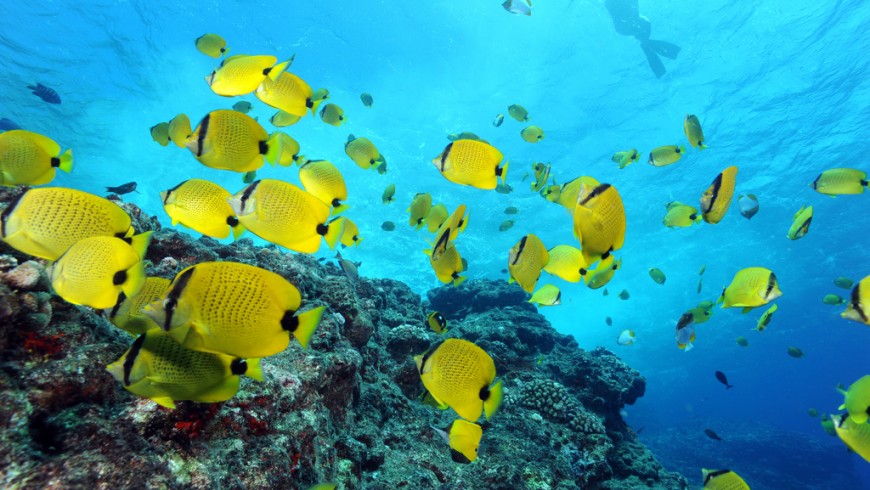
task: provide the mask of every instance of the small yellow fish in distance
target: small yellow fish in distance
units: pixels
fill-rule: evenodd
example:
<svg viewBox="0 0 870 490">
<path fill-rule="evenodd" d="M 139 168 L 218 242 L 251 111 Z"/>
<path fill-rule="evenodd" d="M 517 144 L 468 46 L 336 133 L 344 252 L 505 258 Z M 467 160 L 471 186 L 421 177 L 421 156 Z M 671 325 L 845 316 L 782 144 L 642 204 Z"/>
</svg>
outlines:
<svg viewBox="0 0 870 490">
<path fill-rule="evenodd" d="M 706 149 L 707 147 L 704 143 L 705 139 L 699 119 L 696 115 L 687 114 L 684 120 L 684 132 L 691 146 L 700 150 Z"/>
<path fill-rule="evenodd" d="M 431 233 L 437 233 L 440 228 L 448 219 L 451 216 L 445 204 L 439 203 L 439 204 L 432 206 L 429 211 L 424 220 L 428 231 Z"/>
<path fill-rule="evenodd" d="M 614 258 L 613 254 L 609 254 L 600 260 L 596 268 L 587 270 L 580 270 L 587 287 L 591 289 L 598 289 L 605 286 L 613 278 L 615 271 L 621 268 L 622 260 Z"/>
<path fill-rule="evenodd" d="M 870 276 L 867 276 L 853 287 L 847 308 L 841 315 L 841 317 L 847 319 L 859 322 L 870 326 Z"/>
<path fill-rule="evenodd" d="M 103 236 L 125 238 L 132 236 L 134 232 L 129 215 L 118 205 L 104 198 L 85 192 L 67 188 L 33 188 L 28 190 L 7 206 L 0 217 L 0 237 L 10 246 L 21 252 L 48 260 L 56 260 L 73 245 L 83 239 L 96 236 Z"/>
<path fill-rule="evenodd" d="M 182 148 L 186 147 L 187 141 L 193 131 L 189 117 L 184 114 L 179 114 L 171 120 L 168 124 L 167 132 L 169 140 L 178 146 Z"/>
<path fill-rule="evenodd" d="M 443 250 L 437 259 L 433 258 L 432 250 L 423 250 L 429 257 L 430 261 L 430 265 L 435 273 L 438 280 L 445 284 L 452 283 L 454 287 L 458 286 L 465 281 L 466 277 L 459 275 L 465 270 L 463 259 L 453 243 L 448 242 Z M 440 245 L 436 244 L 435 249 Z"/>
<path fill-rule="evenodd" d="M 666 145 L 655 148 L 649 153 L 648 164 L 658 167 L 668 166 L 675 163 L 680 160 L 685 151 L 685 147 L 681 145 Z"/>
<path fill-rule="evenodd" d="M 764 312 L 757 322 L 756 330 L 760 332 L 764 331 L 767 327 L 772 319 L 773 314 L 778 310 L 778 305 L 774 304 Z"/>
<path fill-rule="evenodd" d="M 299 116 L 282 111 L 278 111 L 270 118 L 270 122 L 277 127 L 285 127 L 293 125 L 297 123 L 302 118 Z"/>
<path fill-rule="evenodd" d="M 746 195 L 742 195 L 738 197 L 738 204 L 740 211 L 741 215 L 750 220 L 759 210 L 759 205 L 757 197 L 753 194 L 748 194 Z"/>
<path fill-rule="evenodd" d="M 321 120 L 325 123 L 337 127 L 344 123 L 346 119 L 343 109 L 339 106 L 332 103 L 328 103 L 321 108 L 320 115 Z"/>
<path fill-rule="evenodd" d="M 477 424 L 460 419 L 457 419 L 445 428 L 441 429 L 432 426 L 433 430 L 450 446 L 451 452 L 451 458 L 454 462 L 464 464 L 469 464 L 473 462 L 477 459 L 477 453 L 480 441 L 482 437 L 482 428 Z"/>
<path fill-rule="evenodd" d="M 870 462 L 870 424 L 856 422 L 850 414 L 836 414 L 831 416 L 834 423 L 835 430 L 837 435 L 849 448 L 860 456 L 866 461 Z"/>
<path fill-rule="evenodd" d="M 13 187 L 19 185 L 42 185 L 53 181 L 57 167 L 67 173 L 72 170 L 73 162 L 72 149 L 62 153 L 59 145 L 51 139 L 40 134 L 24 130 L 13 130 L 0 133 L 0 186 Z"/>
<path fill-rule="evenodd" d="M 510 276 L 510 283 L 515 281 L 527 292 L 532 294 L 542 271 L 549 261 L 549 255 L 542 241 L 535 234 L 528 234 L 520 239 L 510 250 L 508 260 L 508 269 Z"/>
<path fill-rule="evenodd" d="M 169 135 L 169 123 L 165 122 L 162 122 L 155 125 L 150 128 L 150 133 L 153 140 L 159 144 L 164 147 L 168 145 L 170 140 Z"/>
<path fill-rule="evenodd" d="M 787 238 L 794 240 L 800 239 L 808 233 L 813 215 L 813 206 L 808 207 L 802 206 L 794 216 L 793 221 L 787 233 Z"/>
<path fill-rule="evenodd" d="M 198 161 L 207 167 L 238 172 L 250 172 L 261 168 L 266 160 L 273 165 L 278 159 L 280 152 L 279 136 L 270 137 L 257 121 L 245 114 L 231 110 L 217 110 L 211 112 L 204 117 L 195 130 L 184 143 Z"/>
<path fill-rule="evenodd" d="M 292 59 L 276 65 L 277 57 L 269 55 L 247 55 L 242 54 L 225 58 L 220 66 L 209 75 L 204 78 L 215 94 L 228 97 L 245 95 L 255 91 L 268 76 L 275 77 L 287 67 Z"/>
<path fill-rule="evenodd" d="M 632 148 L 626 151 L 619 151 L 615 153 L 611 156 L 611 161 L 619 164 L 618 167 L 619 169 L 623 169 L 629 165 L 638 161 L 639 161 L 640 154 L 638 150 L 634 148 Z"/>
<path fill-rule="evenodd" d="M 748 267 L 737 272 L 729 285 L 723 291 L 718 301 L 722 303 L 722 308 L 737 307 L 743 307 L 745 313 L 753 308 L 765 305 L 783 295 L 779 287 L 776 276 L 770 269 L 759 267 Z"/>
<path fill-rule="evenodd" d="M 481 141 L 462 139 L 448 144 L 442 153 L 431 161 L 447 180 L 458 184 L 471 186 L 487 190 L 495 189 L 500 177 L 503 183 L 506 178 L 508 163 L 499 166 L 503 158 L 502 153 L 494 147 Z"/>
<path fill-rule="evenodd" d="M 440 335 L 445 333 L 448 331 L 446 318 L 438 311 L 432 311 L 427 317 L 427 324 L 431 330 Z"/>
<path fill-rule="evenodd" d="M 414 357 L 423 384 L 436 401 L 445 403 L 464 419 L 470 421 L 477 421 L 484 411 L 488 421 L 496 411 L 501 403 L 503 392 L 501 381 L 493 383 L 496 376 L 495 364 L 492 359 L 483 349 L 466 340 L 451 338 L 437 343 L 423 354 Z"/>
<path fill-rule="evenodd" d="M 532 125 L 525 128 L 521 130 L 521 136 L 523 140 L 529 143 L 536 143 L 544 139 L 544 131 L 540 127 Z"/>
<path fill-rule="evenodd" d="M 295 251 L 305 253 L 315 253 L 320 247 L 322 238 L 326 240 L 329 247 L 333 249 L 340 239 L 343 231 L 341 226 L 332 226 L 327 224 L 330 208 L 316 197 L 292 184 L 274 179 L 263 179 L 250 184 L 230 199 L 230 203 L 240 222 L 246 229 L 263 239 Z"/>
<path fill-rule="evenodd" d="M 277 131 L 272 134 L 271 138 L 274 143 L 278 145 L 278 155 L 276 163 L 282 166 L 290 166 L 295 162 L 300 164 L 300 144 L 293 138 L 285 133 L 280 131 Z"/>
<path fill-rule="evenodd" d="M 688 227 L 703 220 L 697 208 L 677 201 L 672 201 L 666 205 L 667 211 L 662 223 L 669 228 L 682 227 Z"/>
<path fill-rule="evenodd" d="M 558 245 L 548 250 L 549 259 L 544 268 L 545 272 L 558 277 L 566 281 L 574 283 L 581 281 L 583 276 L 581 271 L 586 271 L 587 265 L 580 250 L 574 247 L 567 245 Z"/>
<path fill-rule="evenodd" d="M 700 207 L 702 212 L 702 216 L 705 222 L 712 224 L 720 222 L 728 210 L 730 206 L 734 193 L 738 168 L 735 166 L 731 166 L 719 173 L 710 186 L 703 194 L 700 199 Z"/>
<path fill-rule="evenodd" d="M 339 169 L 329 161 L 323 160 L 310 160 L 300 166 L 299 177 L 306 191 L 313 195 L 332 208 L 332 214 L 339 214 L 349 207 L 342 202 L 347 200 L 347 188 L 343 177 Z"/>
<path fill-rule="evenodd" d="M 164 298 L 148 304 L 143 310 L 177 342 L 192 350 L 219 353 L 245 358 L 258 358 L 277 354 L 288 347 L 292 334 L 305 349 L 319 323 L 325 307 L 321 306 L 297 315 L 301 302 L 301 296 L 295 286 L 279 275 L 261 268 L 237 262 L 203 262 L 178 272 Z"/>
<path fill-rule="evenodd" d="M 446 241 L 451 241 L 455 240 L 460 232 L 464 232 L 468 223 L 468 214 L 464 204 L 459 204 L 447 220 L 443 220 L 436 233 L 436 240 L 442 240 L 442 236 L 446 236 Z M 430 209 L 430 213 L 427 216 L 427 221 L 432 214 Z M 433 254 L 437 260 L 437 254 L 433 251 Z M 436 206 L 431 209 L 435 209 Z"/>
<path fill-rule="evenodd" d="M 542 190 L 546 184 L 550 176 L 551 168 L 551 164 L 547 163 L 538 162 L 533 164 L 533 169 L 535 176 L 535 181 L 530 184 L 531 190 L 534 192 L 538 192 Z"/>
<path fill-rule="evenodd" d="M 151 329 L 160 327 L 153 320 L 141 311 L 144 306 L 163 297 L 170 284 L 170 280 L 159 277 L 147 277 L 139 293 L 132 297 L 128 297 L 123 293 L 119 296 L 118 301 L 108 314 L 109 320 L 116 326 L 126 331 L 132 335 L 140 335 Z"/>
<path fill-rule="evenodd" d="M 130 297 L 136 296 L 143 287 L 145 280 L 143 257 L 150 241 L 152 231 L 133 236 L 130 244 L 119 238 L 102 236 L 86 238 L 75 243 L 51 266 L 49 274 L 53 289 L 61 298 L 72 304 L 88 306 L 98 309 L 110 309 L 115 305 L 121 292 Z"/>
<path fill-rule="evenodd" d="M 633 330 L 626 329 L 622 331 L 617 339 L 617 345 L 628 346 L 632 345 L 635 341 L 636 336 Z"/>
<path fill-rule="evenodd" d="M 522 106 L 518 104 L 515 104 L 508 106 L 508 112 L 511 117 L 520 122 L 524 122 L 529 120 L 528 111 Z"/>
<path fill-rule="evenodd" d="M 259 100 L 268 105 L 286 113 L 301 117 L 305 116 L 313 105 L 313 91 L 309 85 L 299 77 L 287 71 L 276 72 L 272 71 L 256 89 L 255 95 Z"/>
<path fill-rule="evenodd" d="M 414 196 L 409 207 L 406 211 L 410 213 L 409 220 L 409 225 L 417 229 L 422 228 L 426 216 L 428 216 L 432 206 L 432 196 L 428 193 L 419 193 Z"/>
<path fill-rule="evenodd" d="M 666 276 L 663 271 L 657 268 L 650 268 L 649 273 L 650 277 L 658 284 L 663 285 L 666 281 Z"/>
<path fill-rule="evenodd" d="M 580 242 L 585 261 L 589 266 L 608 253 L 621 249 L 624 243 L 626 228 L 626 218 L 622 199 L 615 187 L 610 184 L 604 183 L 594 187 L 586 185 L 582 185 L 573 214 L 574 233 Z"/>
<path fill-rule="evenodd" d="M 128 351 L 115 362 L 107 366 L 107 371 L 130 392 L 138 396 L 150 399 L 163 407 L 174 409 L 176 401 L 191 401 L 207 403 L 221 402 L 232 398 L 239 390 L 241 374 L 262 382 L 263 376 L 258 359 L 242 359 L 222 354 L 193 351 L 183 346 L 174 340 L 170 334 L 156 327 L 139 336 Z"/>
<path fill-rule="evenodd" d="M 597 180 L 589 176 L 580 176 L 560 186 L 550 186 L 544 189 L 542 192 L 547 200 L 561 205 L 566 208 L 569 212 L 573 212 L 578 200 L 579 194 L 584 185 L 591 188 L 595 188 L 600 184 Z"/>
<path fill-rule="evenodd" d="M 218 58 L 226 54 L 229 50 L 225 39 L 218 35 L 210 32 L 199 37 L 195 40 L 195 47 L 202 53 L 213 58 Z"/>
<path fill-rule="evenodd" d="M 312 100 L 313 104 L 310 110 L 312 115 L 314 115 L 322 102 L 330 98 L 330 93 L 328 89 L 324 88 L 319 88 L 313 91 Z"/>
<path fill-rule="evenodd" d="M 395 195 L 396 187 L 394 183 L 390 183 L 385 189 L 382 194 L 382 204 L 389 204 L 395 200 Z"/>
<path fill-rule="evenodd" d="M 171 219 L 173 227 L 180 224 L 207 236 L 220 239 L 226 238 L 232 233 L 235 240 L 244 232 L 244 228 L 240 223 L 228 201 L 233 196 L 221 186 L 212 182 L 200 179 L 189 179 L 167 190 L 160 193 L 164 209 Z"/>
<path fill-rule="evenodd" d="M 540 307 L 543 306 L 553 306 L 561 304 L 561 292 L 557 286 L 550 284 L 546 284 L 539 289 L 540 290 L 534 292 L 528 302 L 536 305 Z"/>
<path fill-rule="evenodd" d="M 702 469 L 703 484 L 705 490 L 750 490 L 750 488 L 742 478 L 731 470 L 725 469 L 718 470 Z"/>
<path fill-rule="evenodd" d="M 842 410 L 847 410 L 852 421 L 857 424 L 863 424 L 867 423 L 870 416 L 870 375 L 865 375 L 860 378 L 850 385 L 848 390 L 838 389 L 844 396 L 844 403 L 837 409 Z"/>
<path fill-rule="evenodd" d="M 369 139 L 362 137 L 358 138 L 350 134 L 345 145 L 345 152 L 359 167 L 367 170 L 378 165 L 378 163 L 381 158 L 380 154 L 377 148 Z"/>
<path fill-rule="evenodd" d="M 851 195 L 864 193 L 865 189 L 868 185 L 867 174 L 859 170 L 848 168 L 837 168 L 824 171 L 815 179 L 811 185 L 813 189 L 822 194 L 834 196 L 839 195 Z"/>
<path fill-rule="evenodd" d="M 356 246 L 360 244 L 363 239 L 356 223 L 346 217 L 344 218 L 335 218 L 343 220 L 344 225 L 340 243 L 346 247 Z M 336 222 L 334 220 L 329 223 Z"/>
</svg>

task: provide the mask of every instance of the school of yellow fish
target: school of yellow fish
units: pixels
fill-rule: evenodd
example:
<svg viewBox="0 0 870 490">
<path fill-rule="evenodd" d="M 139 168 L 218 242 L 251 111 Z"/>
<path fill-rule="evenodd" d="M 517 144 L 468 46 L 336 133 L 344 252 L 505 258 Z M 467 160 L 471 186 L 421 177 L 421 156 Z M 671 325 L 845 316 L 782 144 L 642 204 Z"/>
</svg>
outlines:
<svg viewBox="0 0 870 490">
<path fill-rule="evenodd" d="M 70 303 L 106 310 L 111 322 L 137 337 L 128 352 L 107 368 L 127 390 L 170 408 L 179 400 L 210 402 L 229 400 L 238 391 L 240 374 L 261 380 L 260 359 L 284 351 L 294 337 L 305 349 L 320 320 L 324 306 L 300 311 L 303 299 L 292 283 L 275 273 L 235 262 L 198 263 L 179 272 L 173 280 L 145 276 L 144 259 L 151 233 L 137 233 L 125 211 L 109 200 L 70 188 L 44 187 L 29 189 L 2 213 L 2 239 L 17 250 L 51 262 L 50 279 L 56 293 Z M 218 239 L 241 236 L 245 231 L 298 253 L 315 253 L 323 246 L 358 246 L 363 239 L 355 223 L 343 214 L 350 208 L 347 182 L 335 163 L 303 157 L 300 143 L 279 129 L 270 133 L 247 113 L 252 105 L 248 102 L 206 113 L 195 127 L 184 113 L 150 127 L 151 138 L 160 145 L 184 147 L 203 166 L 242 174 L 245 185 L 234 194 L 213 182 L 192 177 L 159 194 L 172 223 Z M 506 253 L 509 278 L 532 296 L 529 301 L 541 307 L 561 304 L 560 288 L 549 283 L 537 288 L 541 273 L 596 289 L 606 286 L 623 264 L 615 255 L 624 245 L 627 226 L 623 199 L 616 187 L 590 176 L 577 176 L 557 186 L 550 163 L 531 164 L 531 191 L 569 211 L 564 228 L 572 231 L 576 243 L 547 246 L 533 233 L 526 234 Z M 473 462 L 483 430 L 475 423 L 483 411 L 489 419 L 501 401 L 501 382 L 495 382 L 495 367 L 488 354 L 470 342 L 449 337 L 415 358 L 427 400 L 440 409 L 452 408 L 461 418 L 440 430 L 456 461 Z M 315 89 L 291 70 L 293 57 L 281 62 L 275 56 L 239 54 L 225 58 L 204 80 L 214 93 L 226 97 L 250 95 L 277 111 L 269 120 L 275 127 L 286 128 L 317 112 L 325 125 L 340 126 L 348 120 L 342 107 L 330 102 L 328 89 Z M 409 226 L 433 233 L 425 251 L 437 280 L 458 287 L 468 266 L 455 243 L 468 228 L 471 208 L 461 204 L 451 211 L 426 193 L 417 193 L 408 206 Z M 0 133 L 0 186 L 41 185 L 52 182 L 56 169 L 72 171 L 72 153 L 45 136 L 23 130 Z M 431 162 L 448 182 L 498 192 L 506 185 L 509 162 L 498 148 L 468 132 L 456 135 Z M 721 223 L 733 201 L 739 168 L 730 165 L 714 177 L 695 205 L 674 201 L 667 203 L 663 225 L 674 228 Z M 722 308 L 741 307 L 744 313 L 770 303 L 783 295 L 774 272 L 762 266 L 738 270 L 719 298 Z M 839 418 L 836 431 L 851 448 L 870 461 L 870 427 L 865 416 L 870 403 L 870 381 L 846 391 L 848 413 Z M 865 193 L 867 173 L 847 167 L 824 170 L 810 186 L 817 192 L 832 196 Z M 369 138 L 349 135 L 344 152 L 361 169 L 387 173 L 387 160 Z M 711 318 L 713 303 L 704 302 L 686 312 L 676 324 L 676 346 L 690 351 L 696 338 L 694 326 Z M 855 285 L 842 317 L 870 325 L 870 275 Z M 657 167 L 673 165 L 689 154 L 684 145 L 672 144 L 651 149 L 646 162 Z M 302 188 L 280 179 L 256 179 L 256 171 L 265 164 L 298 168 Z M 684 135 L 695 152 L 708 149 L 699 118 L 688 113 L 683 122 Z M 785 236 L 794 241 L 807 235 L 813 216 L 813 206 L 800 206 Z M 226 40 L 208 33 L 194 41 L 200 52 L 217 59 L 228 54 Z M 615 152 L 611 159 L 622 169 L 640 160 L 641 151 L 632 148 Z M 544 130 L 531 124 L 519 131 L 521 140 L 535 145 L 545 140 Z M 740 195 L 741 214 L 750 219 L 758 210 L 757 197 Z M 530 121 L 529 111 L 515 103 L 507 108 L 508 115 L 521 124 Z M 445 317 L 435 311 L 426 321 L 438 335 L 447 331 Z M 756 322 L 759 332 L 768 326 L 778 305 L 772 304 Z M 721 469 L 704 475 L 710 482 L 738 476 Z M 636 342 L 634 330 L 625 330 L 616 342 L 628 346 Z M 381 195 L 384 205 L 395 201 L 396 185 L 390 184 Z M 651 279 L 664 285 L 665 272 L 650 268 Z M 371 93 L 359 96 L 365 108 L 374 106 Z M 505 116 L 499 113 L 492 125 L 501 126 Z M 515 222 L 504 222 L 502 232 Z M 618 296 L 628 300 L 627 289 Z"/>
</svg>

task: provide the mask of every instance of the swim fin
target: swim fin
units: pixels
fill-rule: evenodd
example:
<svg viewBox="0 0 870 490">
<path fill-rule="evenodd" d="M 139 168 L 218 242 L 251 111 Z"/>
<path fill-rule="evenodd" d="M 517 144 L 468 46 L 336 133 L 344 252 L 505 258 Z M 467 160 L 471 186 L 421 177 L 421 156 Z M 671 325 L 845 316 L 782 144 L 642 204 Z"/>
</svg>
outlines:
<svg viewBox="0 0 870 490">
<path fill-rule="evenodd" d="M 658 40 L 649 39 L 643 42 L 659 55 L 663 56 L 670 59 L 676 59 L 681 49 L 679 46 L 669 42 Z"/>
<path fill-rule="evenodd" d="M 660 78 L 666 74 L 666 70 L 656 51 L 650 46 L 648 41 L 641 42 L 641 47 L 647 59 L 649 65 L 656 77 Z"/>
</svg>

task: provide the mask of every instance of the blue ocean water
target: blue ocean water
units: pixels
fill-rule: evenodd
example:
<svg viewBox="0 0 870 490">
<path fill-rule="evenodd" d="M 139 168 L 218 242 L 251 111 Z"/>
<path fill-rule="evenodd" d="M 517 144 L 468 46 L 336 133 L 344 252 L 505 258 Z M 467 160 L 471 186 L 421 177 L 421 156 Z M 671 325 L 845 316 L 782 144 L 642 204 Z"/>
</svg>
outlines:
<svg viewBox="0 0 870 490">
<path fill-rule="evenodd" d="M 562 289 L 564 305 L 542 311 L 558 330 L 574 335 L 585 349 L 603 344 L 647 376 L 647 395 L 626 411 L 628 420 L 668 467 L 700 482 L 700 467 L 731 467 L 756 488 L 828 488 L 824 482 L 836 480 L 840 488 L 870 488 L 870 466 L 823 432 L 807 408 L 832 414 L 843 399 L 833 388 L 868 373 L 869 329 L 838 317 L 842 308 L 821 304 L 825 293 L 849 294 L 831 281 L 841 274 L 857 280 L 870 274 L 867 250 L 869 220 L 867 195 L 828 198 L 807 187 L 822 170 L 843 165 L 866 169 L 866 137 L 870 103 L 869 3 L 862 1 L 639 2 L 639 11 L 652 23 L 651 37 L 681 46 L 677 60 L 663 59 L 666 75 L 654 76 L 636 39 L 618 34 L 602 1 L 535 1 L 532 17 L 510 15 L 497 2 L 241 2 L 49 1 L 0 3 L 0 115 L 75 149 L 76 166 L 71 175 L 59 174 L 54 183 L 101 194 L 105 186 L 137 180 L 141 193 L 124 196 L 168 223 L 157 193 L 193 176 L 214 180 L 234 193 L 242 187 L 240 176 L 203 167 L 185 150 L 152 143 L 148 128 L 183 111 L 195 122 L 209 111 L 248 99 L 265 128 L 273 111 L 251 96 L 229 99 L 212 94 L 203 79 L 218 63 L 196 51 L 192 40 L 211 31 L 226 37 L 233 54 L 273 54 L 282 59 L 297 54 L 291 70 L 315 87 L 328 87 L 332 101 L 344 107 L 348 121 L 337 129 L 311 117 L 285 130 L 302 144 L 302 154 L 339 164 L 350 187 L 348 216 L 359 224 L 365 242 L 343 255 L 362 262 L 362 275 L 402 279 L 422 294 L 439 284 L 422 252 L 430 235 L 409 229 L 405 210 L 416 192 L 427 192 L 451 209 L 462 202 L 470 208 L 470 226 L 456 245 L 469 264 L 468 278 L 505 278 L 508 249 L 526 233 L 536 233 L 548 247 L 575 243 L 568 213 L 531 192 L 524 177 L 534 161 L 551 162 L 558 183 L 586 174 L 617 187 L 625 202 L 628 224 L 622 267 L 608 287 L 609 295 L 552 279 Z M 762 333 L 752 331 L 760 313 L 716 309 L 712 320 L 697 327 L 696 347 L 689 353 L 675 348 L 674 326 L 681 313 L 702 300 L 715 300 L 737 270 L 750 266 L 765 266 L 777 273 L 784 294 L 770 327 Z M 446 182 L 430 162 L 447 144 L 446 134 L 471 130 L 495 145 L 511 160 L 508 181 L 515 189 L 509 196 Z M 720 170 L 738 165 L 737 193 L 758 195 L 761 211 L 750 221 L 740 216 L 735 203 L 721 224 L 670 230 L 661 225 L 665 204 L 673 199 L 694 204 Z M 608 158 L 616 150 L 685 143 L 681 122 L 687 112 L 700 116 L 710 149 L 692 150 L 677 164 L 659 169 L 640 162 L 620 171 Z M 358 169 L 343 152 L 348 133 L 371 138 L 389 161 L 386 176 Z M 538 145 L 526 144 L 518 134 L 525 125 L 506 117 L 500 128 L 491 121 L 513 103 L 522 104 L 547 135 Z M 785 238 L 793 213 L 810 203 L 816 210 L 810 233 L 798 242 Z M 46 105 L 25 88 L 37 81 L 56 89 L 64 103 Z M 298 181 L 295 169 L 263 167 L 258 176 Z M 397 184 L 397 202 L 384 207 L 379 196 L 388 182 Z M 623 348 L 614 341 L 624 328 L 636 331 L 637 344 Z M 660 286 L 647 277 L 650 266 L 664 270 L 669 280 Z M 712 375 L 723 370 L 735 388 L 726 391 Z M 799 346 L 807 356 L 796 360 L 785 353 L 788 346 Z M 374 106 L 366 109 L 359 101 L 361 91 L 374 95 Z M 700 265 L 706 265 L 702 295 L 695 291 Z M 725 441 L 710 441 L 702 429 L 713 428 Z M 499 233 L 500 222 L 514 218 L 514 228 Z M 396 232 L 381 231 L 384 220 L 397 222 Z M 740 334 L 750 339 L 747 349 L 734 344 Z M 503 214 L 507 205 L 520 208 L 516 217 Z M 623 288 L 631 292 L 628 301 L 616 297 Z"/>
</svg>

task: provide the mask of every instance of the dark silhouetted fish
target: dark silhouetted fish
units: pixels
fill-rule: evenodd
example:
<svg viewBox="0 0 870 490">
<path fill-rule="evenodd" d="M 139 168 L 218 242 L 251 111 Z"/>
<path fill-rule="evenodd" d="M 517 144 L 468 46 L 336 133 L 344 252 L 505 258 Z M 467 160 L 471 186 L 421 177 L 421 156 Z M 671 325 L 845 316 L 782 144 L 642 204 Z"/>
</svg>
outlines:
<svg viewBox="0 0 870 490">
<path fill-rule="evenodd" d="M 31 85 L 26 86 L 28 89 L 32 90 L 32 93 L 40 98 L 44 101 L 51 104 L 61 104 L 61 99 L 57 92 L 49 87 L 45 86 L 38 82 L 35 86 Z"/>
<path fill-rule="evenodd" d="M 357 282 L 359 278 L 358 271 L 358 264 L 343 258 L 338 251 L 336 257 L 340 267 L 345 274 L 349 281 L 353 284 Z"/>
<path fill-rule="evenodd" d="M 120 195 L 126 194 L 134 191 L 138 193 L 136 190 L 137 184 L 136 182 L 131 182 L 115 187 L 106 186 L 106 191 Z"/>
<path fill-rule="evenodd" d="M 734 386 L 729 384 L 726 376 L 723 372 L 719 371 L 716 371 L 715 374 L 716 379 L 721 383 L 726 386 L 726 389 L 730 389 Z"/>
<path fill-rule="evenodd" d="M 705 429 L 704 432 L 709 438 L 715 440 L 720 441 L 724 440 L 720 438 L 716 432 L 710 429 Z"/>
<path fill-rule="evenodd" d="M 11 120 L 3 117 L 0 121 L 0 131 L 9 131 L 13 130 L 22 129 L 17 123 Z"/>
</svg>

